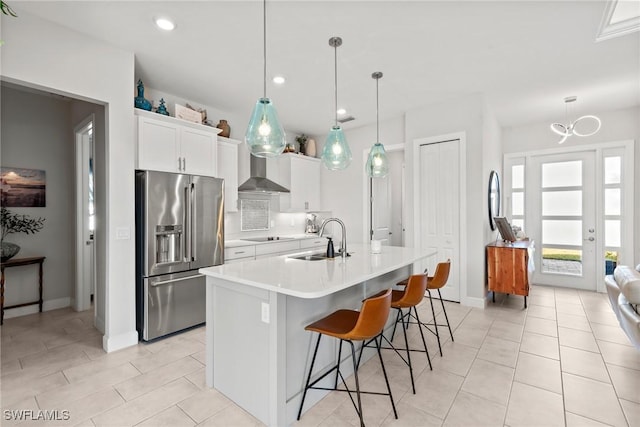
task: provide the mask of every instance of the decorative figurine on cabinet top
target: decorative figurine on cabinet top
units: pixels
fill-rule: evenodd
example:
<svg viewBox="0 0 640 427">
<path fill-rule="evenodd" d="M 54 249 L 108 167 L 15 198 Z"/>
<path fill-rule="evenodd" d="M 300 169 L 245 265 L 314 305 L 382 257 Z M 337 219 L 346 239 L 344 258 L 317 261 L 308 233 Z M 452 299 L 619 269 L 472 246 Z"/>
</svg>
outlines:
<svg viewBox="0 0 640 427">
<path fill-rule="evenodd" d="M 152 106 L 150 102 L 144 98 L 144 87 L 143 83 L 141 79 L 139 79 L 137 84 L 137 88 L 138 96 L 134 100 L 134 104 L 135 108 L 143 109 L 151 112 Z"/>
<path fill-rule="evenodd" d="M 165 102 L 163 98 L 161 98 L 159 104 L 158 109 L 157 107 L 156 113 L 163 115 L 169 116 L 169 113 L 166 108 Z"/>
<path fill-rule="evenodd" d="M 217 136 L 220 136 L 228 138 L 230 135 L 230 126 L 227 121 L 228 120 L 223 119 L 222 118 L 216 126 L 217 128 L 222 130 L 222 132 Z"/>
</svg>

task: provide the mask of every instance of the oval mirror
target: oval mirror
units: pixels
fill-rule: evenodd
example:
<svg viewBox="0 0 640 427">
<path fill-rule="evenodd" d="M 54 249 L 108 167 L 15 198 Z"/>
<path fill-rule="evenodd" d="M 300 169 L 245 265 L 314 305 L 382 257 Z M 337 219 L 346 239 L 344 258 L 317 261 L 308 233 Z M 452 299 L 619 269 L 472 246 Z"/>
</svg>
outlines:
<svg viewBox="0 0 640 427">
<path fill-rule="evenodd" d="M 489 180 L 488 191 L 488 204 L 489 224 L 492 230 L 496 229 L 494 218 L 495 217 L 500 215 L 500 186 L 498 174 L 496 171 L 491 171 Z"/>
</svg>

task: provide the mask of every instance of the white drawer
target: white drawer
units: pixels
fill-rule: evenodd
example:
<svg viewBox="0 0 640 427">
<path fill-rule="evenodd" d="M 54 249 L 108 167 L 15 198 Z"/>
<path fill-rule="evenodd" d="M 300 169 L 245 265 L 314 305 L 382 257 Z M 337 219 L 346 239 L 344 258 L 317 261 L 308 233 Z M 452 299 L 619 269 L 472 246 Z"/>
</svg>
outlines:
<svg viewBox="0 0 640 427">
<path fill-rule="evenodd" d="M 225 252 L 224 255 L 225 261 L 234 259 L 250 257 L 255 257 L 256 252 L 256 248 L 255 244 L 250 246 L 246 246 L 231 248 L 225 248 Z"/>
<path fill-rule="evenodd" d="M 284 252 L 293 251 L 300 249 L 300 241 L 288 241 L 272 243 L 257 245 L 255 254 L 258 255 L 272 254 Z"/>
<path fill-rule="evenodd" d="M 301 249 L 307 248 L 324 247 L 326 246 L 328 241 L 327 238 L 321 237 L 318 238 L 301 240 L 300 245 Z"/>
</svg>

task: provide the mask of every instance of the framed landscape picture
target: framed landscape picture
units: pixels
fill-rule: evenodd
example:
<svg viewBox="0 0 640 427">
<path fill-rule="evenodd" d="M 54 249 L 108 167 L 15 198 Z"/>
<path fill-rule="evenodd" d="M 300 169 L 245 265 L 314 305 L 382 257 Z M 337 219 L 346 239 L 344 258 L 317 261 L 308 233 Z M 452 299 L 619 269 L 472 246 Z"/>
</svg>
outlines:
<svg viewBox="0 0 640 427">
<path fill-rule="evenodd" d="M 8 167 L 0 167 L 0 180 L 1 202 L 2 206 L 7 207 L 46 207 L 46 176 L 44 170 L 16 168 Z"/>
</svg>

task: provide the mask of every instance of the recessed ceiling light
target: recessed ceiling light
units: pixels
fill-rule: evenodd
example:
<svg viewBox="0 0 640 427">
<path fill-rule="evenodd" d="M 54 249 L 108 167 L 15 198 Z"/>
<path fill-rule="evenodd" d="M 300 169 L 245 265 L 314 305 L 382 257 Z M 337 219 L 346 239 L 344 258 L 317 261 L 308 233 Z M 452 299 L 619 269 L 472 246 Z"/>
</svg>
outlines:
<svg viewBox="0 0 640 427">
<path fill-rule="evenodd" d="M 342 115 L 346 114 L 346 109 L 342 108 L 340 108 L 337 110 L 337 114 Z"/>
<path fill-rule="evenodd" d="M 282 76 L 278 75 L 278 76 L 273 77 L 273 79 L 272 79 L 274 83 L 279 85 L 284 84 L 286 80 L 284 76 Z"/>
<path fill-rule="evenodd" d="M 164 17 L 160 17 L 155 19 L 155 22 L 158 27 L 159 28 L 166 31 L 171 31 L 175 29 L 175 25 L 173 21 L 168 18 Z"/>
</svg>

